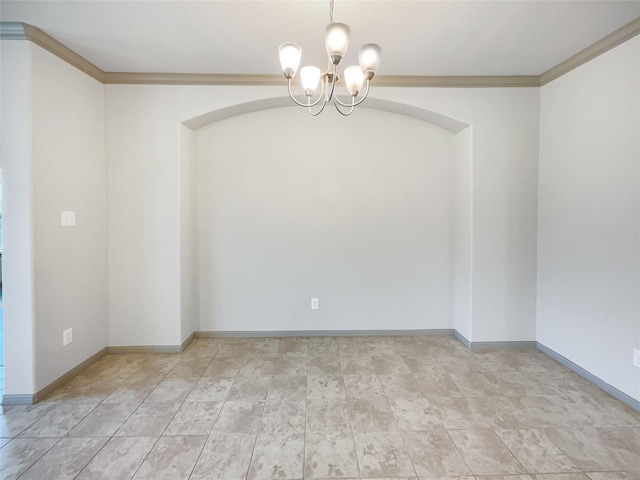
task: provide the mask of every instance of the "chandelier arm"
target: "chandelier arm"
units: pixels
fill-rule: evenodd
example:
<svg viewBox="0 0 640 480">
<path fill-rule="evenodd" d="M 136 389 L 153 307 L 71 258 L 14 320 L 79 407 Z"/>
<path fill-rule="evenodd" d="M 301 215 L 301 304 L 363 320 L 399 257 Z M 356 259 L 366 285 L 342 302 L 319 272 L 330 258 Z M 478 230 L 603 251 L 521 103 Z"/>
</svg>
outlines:
<svg viewBox="0 0 640 480">
<path fill-rule="evenodd" d="M 302 107 L 307 108 L 312 107 L 318 104 L 322 100 L 323 94 L 325 92 L 322 92 L 316 101 L 310 104 L 305 104 L 297 100 L 294 96 L 291 90 L 291 79 L 288 79 L 288 90 L 290 98 L 298 105 Z"/>
<path fill-rule="evenodd" d="M 369 93 L 370 85 L 370 81 L 371 80 L 367 79 L 366 89 L 364 94 L 357 102 L 349 104 L 342 103 L 336 94 L 335 99 L 341 106 L 346 107 L 352 107 L 360 105 L 367 97 Z M 352 99 L 355 100 L 354 96 Z"/>
<path fill-rule="evenodd" d="M 343 116 L 348 116 L 352 114 L 354 110 L 355 105 L 346 105 L 340 102 L 336 103 L 334 101 L 334 105 L 337 111 Z M 349 107 L 349 110 L 347 112 L 343 112 L 339 106 L 340 105 L 342 105 L 346 107 Z M 337 100 L 337 95 L 336 98 Z"/>
<path fill-rule="evenodd" d="M 310 106 L 308 109 L 309 113 L 314 117 L 319 115 L 322 113 L 328 102 L 326 100 L 318 111 L 314 113 L 311 108 Z"/>
</svg>

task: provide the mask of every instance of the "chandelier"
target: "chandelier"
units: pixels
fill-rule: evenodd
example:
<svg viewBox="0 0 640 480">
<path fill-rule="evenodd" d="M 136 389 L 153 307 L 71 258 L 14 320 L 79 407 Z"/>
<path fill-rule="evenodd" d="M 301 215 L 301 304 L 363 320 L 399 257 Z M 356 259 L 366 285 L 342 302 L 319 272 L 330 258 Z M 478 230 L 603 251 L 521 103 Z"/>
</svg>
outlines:
<svg viewBox="0 0 640 480">
<path fill-rule="evenodd" d="M 333 100 L 334 105 L 340 114 L 347 116 L 351 114 L 356 106 L 362 103 L 368 96 L 371 81 L 374 77 L 380 63 L 381 49 L 378 44 L 366 44 L 361 47 L 358 53 L 359 65 L 350 66 L 344 70 L 344 81 L 350 98 L 348 102 L 341 101 L 335 93 L 336 84 L 339 79 L 337 68 L 346 53 L 350 38 L 350 29 L 346 24 L 334 22 L 333 17 L 334 0 L 330 0 L 329 7 L 330 22 L 325 31 L 325 43 L 328 56 L 328 68 L 323 74 L 320 69 L 314 66 L 306 66 L 300 69 L 300 76 L 303 90 L 306 97 L 306 103 L 296 99 L 292 93 L 291 84 L 300 64 L 302 53 L 302 48 L 293 43 L 285 43 L 279 46 L 279 55 L 283 73 L 288 82 L 288 90 L 290 98 L 299 106 L 306 107 L 313 116 L 320 115 L 327 104 Z M 366 88 L 363 94 L 358 97 L 366 80 Z M 312 109 L 321 103 L 321 105 L 316 111 Z M 318 96 L 314 98 L 317 92 Z"/>
</svg>

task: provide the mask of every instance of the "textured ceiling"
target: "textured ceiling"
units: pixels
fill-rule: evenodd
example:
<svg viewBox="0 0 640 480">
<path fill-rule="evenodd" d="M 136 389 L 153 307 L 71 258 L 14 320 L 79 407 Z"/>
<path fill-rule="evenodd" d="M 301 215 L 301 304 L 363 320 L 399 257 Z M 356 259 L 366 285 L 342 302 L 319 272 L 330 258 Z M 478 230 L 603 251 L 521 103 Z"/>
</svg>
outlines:
<svg viewBox="0 0 640 480">
<path fill-rule="evenodd" d="M 313 0 L 281 1 L 57 1 L 1 1 L 0 20 L 4 22 L 24 22 L 39 28 L 78 53 L 105 71 L 118 72 L 211 73 L 228 74 L 280 74 L 277 51 L 280 42 L 293 41 L 303 48 L 303 64 L 315 64 L 323 69 L 326 62 L 323 43 L 324 27 L 329 21 L 328 2 Z M 344 65 L 356 63 L 356 52 L 361 43 L 379 43 L 384 51 L 379 74 L 390 75 L 538 75 L 605 36 L 640 16 L 640 1 L 387 1 L 335 0 L 334 20 L 351 26 L 352 40 Z"/>
</svg>

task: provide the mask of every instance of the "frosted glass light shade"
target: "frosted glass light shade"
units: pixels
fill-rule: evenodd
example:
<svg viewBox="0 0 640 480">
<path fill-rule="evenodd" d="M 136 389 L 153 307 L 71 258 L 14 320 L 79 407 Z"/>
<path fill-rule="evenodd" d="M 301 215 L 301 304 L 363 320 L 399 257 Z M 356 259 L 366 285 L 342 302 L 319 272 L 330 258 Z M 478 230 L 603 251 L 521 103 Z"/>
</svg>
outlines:
<svg viewBox="0 0 640 480">
<path fill-rule="evenodd" d="M 325 39 L 326 49 L 333 65 L 338 65 L 341 61 L 348 47 L 350 38 L 350 30 L 348 26 L 342 23 L 337 23 L 335 22 L 330 24 L 326 28 Z"/>
<path fill-rule="evenodd" d="M 350 95 L 354 97 L 357 96 L 361 89 L 364 81 L 364 75 L 362 71 L 359 66 L 351 66 L 345 69 L 344 76 L 346 85 Z"/>
<path fill-rule="evenodd" d="M 285 77 L 289 79 L 294 77 L 299 66 L 302 54 L 302 49 L 297 45 L 293 43 L 283 43 L 279 48 L 279 56 L 282 69 Z"/>
<path fill-rule="evenodd" d="M 376 44 L 365 44 L 359 49 L 358 55 L 360 67 L 366 78 L 371 79 L 376 73 L 379 66 L 381 55 L 381 47 Z"/>
<path fill-rule="evenodd" d="M 315 92 L 318 86 L 320 80 L 321 74 L 320 69 L 314 66 L 304 66 L 300 71 L 301 80 L 304 91 L 306 96 L 312 96 Z"/>
</svg>

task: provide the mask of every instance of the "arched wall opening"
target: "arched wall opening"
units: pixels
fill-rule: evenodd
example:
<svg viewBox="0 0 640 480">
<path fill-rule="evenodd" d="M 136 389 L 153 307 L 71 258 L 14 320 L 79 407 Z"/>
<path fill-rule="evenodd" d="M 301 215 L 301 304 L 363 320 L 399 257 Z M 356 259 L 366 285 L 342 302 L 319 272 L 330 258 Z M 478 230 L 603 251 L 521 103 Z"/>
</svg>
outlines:
<svg viewBox="0 0 640 480">
<path fill-rule="evenodd" d="M 361 109 L 348 119 L 331 114 L 313 118 L 283 97 L 240 105 L 195 117 L 181 125 L 181 334 L 183 341 L 194 331 L 233 332 L 312 332 L 396 330 L 459 330 L 468 338 L 470 332 L 471 230 L 471 151 L 470 130 L 466 124 L 436 113 L 382 100 L 369 99 L 369 109 Z M 310 298 L 319 298 L 319 310 L 311 310 Z"/>
</svg>

